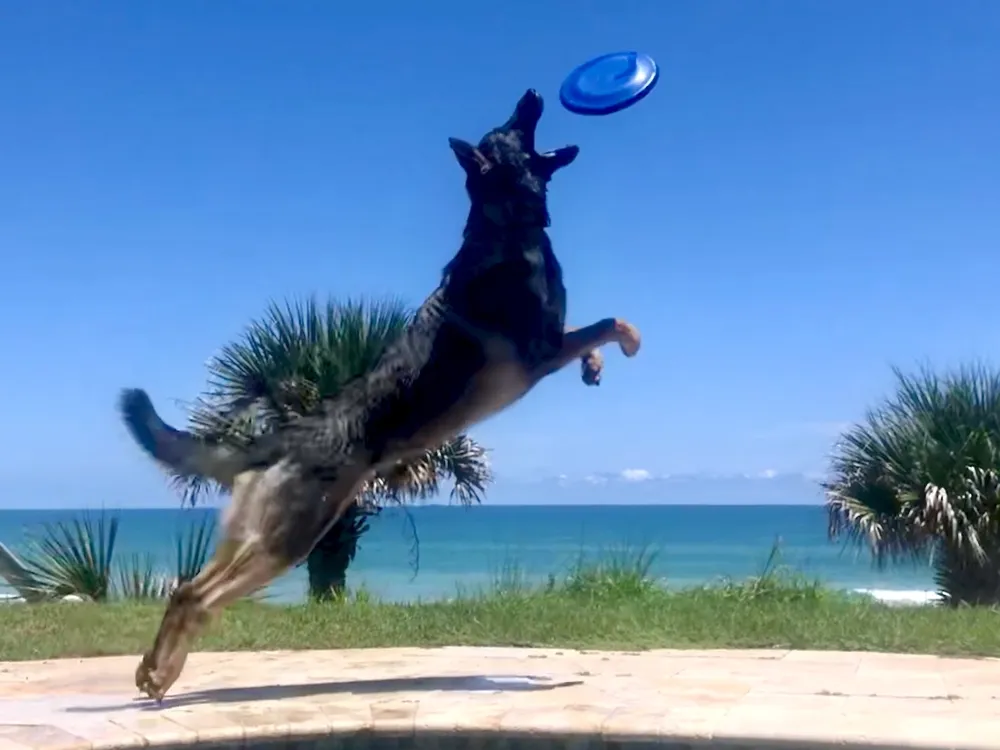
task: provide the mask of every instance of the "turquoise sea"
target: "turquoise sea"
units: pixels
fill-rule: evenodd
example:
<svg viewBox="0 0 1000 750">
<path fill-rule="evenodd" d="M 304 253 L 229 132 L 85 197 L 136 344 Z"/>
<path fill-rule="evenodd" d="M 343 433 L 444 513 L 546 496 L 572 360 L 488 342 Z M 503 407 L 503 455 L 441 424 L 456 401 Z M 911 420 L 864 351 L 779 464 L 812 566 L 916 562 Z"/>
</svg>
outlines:
<svg viewBox="0 0 1000 750">
<path fill-rule="evenodd" d="M 414 541 L 406 515 L 396 508 L 375 519 L 348 578 L 351 586 L 364 586 L 385 599 L 408 600 L 452 597 L 461 589 L 482 588 L 513 566 L 534 580 L 544 581 L 549 573 L 564 574 L 582 555 L 591 557 L 628 547 L 656 552 L 651 573 L 670 586 L 689 586 L 729 577 L 741 579 L 760 572 L 776 539 L 780 540 L 782 565 L 840 588 L 877 590 L 889 598 L 920 598 L 920 593 L 932 588 L 929 569 L 908 564 L 877 572 L 866 558 L 827 541 L 824 510 L 818 506 L 646 505 L 642 506 L 488 506 L 474 507 L 422 506 L 409 510 L 419 538 L 419 559 L 413 556 Z M 171 569 L 176 532 L 197 521 L 199 515 L 216 511 L 205 509 L 133 509 L 116 511 L 121 520 L 117 556 L 151 552 L 167 571 Z M 0 540 L 16 550 L 24 545 L 25 532 L 39 529 L 43 523 L 79 517 L 80 511 L 0 510 Z M 303 599 L 306 577 L 301 567 L 275 583 L 269 593 L 274 600 L 289 602 Z"/>
</svg>

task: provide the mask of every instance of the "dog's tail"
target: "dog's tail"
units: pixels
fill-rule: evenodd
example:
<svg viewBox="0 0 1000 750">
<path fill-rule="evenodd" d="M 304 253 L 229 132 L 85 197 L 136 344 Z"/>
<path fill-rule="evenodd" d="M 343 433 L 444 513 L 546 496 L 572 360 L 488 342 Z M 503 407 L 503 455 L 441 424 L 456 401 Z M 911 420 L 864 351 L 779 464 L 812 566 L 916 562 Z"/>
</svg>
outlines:
<svg viewBox="0 0 1000 750">
<path fill-rule="evenodd" d="M 238 448 L 203 440 L 188 432 L 175 429 L 163 421 L 157 413 L 147 393 L 141 389 L 127 389 L 122 392 L 119 403 L 123 419 L 131 435 L 141 447 L 157 461 L 178 475 L 202 477 L 214 480 L 226 488 L 231 488 L 236 475 L 243 470 L 246 457 Z"/>
</svg>

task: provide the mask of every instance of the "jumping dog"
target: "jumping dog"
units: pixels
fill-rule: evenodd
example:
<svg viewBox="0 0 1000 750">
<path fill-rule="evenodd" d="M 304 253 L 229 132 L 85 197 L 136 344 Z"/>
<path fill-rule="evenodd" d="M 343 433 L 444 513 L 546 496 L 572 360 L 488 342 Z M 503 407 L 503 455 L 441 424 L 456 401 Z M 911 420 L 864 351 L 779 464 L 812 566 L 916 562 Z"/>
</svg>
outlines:
<svg viewBox="0 0 1000 750">
<path fill-rule="evenodd" d="M 574 161 L 579 149 L 573 145 L 540 154 L 535 150 L 535 131 L 543 110 L 542 96 L 529 89 L 505 124 L 491 130 L 475 145 L 453 137 L 448 143 L 464 173 L 471 205 L 460 249 L 444 269 L 441 283 L 419 309 L 407 331 L 387 349 L 372 372 L 353 381 L 314 411 L 244 445 L 207 441 L 163 423 L 144 390 L 124 390 L 119 405 L 131 435 L 149 455 L 178 474 L 210 478 L 232 491 L 214 556 L 194 579 L 178 587 L 170 598 L 152 648 L 144 654 L 135 674 L 137 688 L 159 701 L 180 675 L 194 636 L 225 606 L 265 585 L 304 559 L 373 474 L 422 454 L 518 401 L 543 378 L 580 359 L 585 383 L 597 384 L 602 366 L 598 348 L 614 341 L 629 358 L 640 350 L 639 330 L 624 320 L 608 318 L 582 328 L 566 329 L 566 293 L 561 270 L 548 236 L 547 186 L 554 173 Z"/>
</svg>

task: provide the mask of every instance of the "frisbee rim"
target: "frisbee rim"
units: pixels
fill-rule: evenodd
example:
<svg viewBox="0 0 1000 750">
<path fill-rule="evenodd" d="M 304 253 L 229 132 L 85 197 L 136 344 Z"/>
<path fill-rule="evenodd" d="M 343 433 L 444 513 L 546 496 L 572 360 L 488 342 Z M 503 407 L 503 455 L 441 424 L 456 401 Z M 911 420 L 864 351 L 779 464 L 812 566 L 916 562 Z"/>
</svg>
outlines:
<svg viewBox="0 0 1000 750">
<path fill-rule="evenodd" d="M 652 91 L 659 79 L 659 65 L 650 55 L 634 50 L 621 50 L 596 56 L 574 67 L 564 80 L 559 91 L 560 104 L 573 114 L 597 116 L 611 114 L 633 106 L 641 101 Z M 569 91 L 573 89 L 579 90 L 575 83 L 579 78 L 580 71 L 599 64 L 603 60 L 623 56 L 630 56 L 637 60 L 641 59 L 649 63 L 651 72 L 647 80 L 643 82 L 642 86 L 625 98 L 602 105 L 587 105 L 576 102 Z"/>
</svg>

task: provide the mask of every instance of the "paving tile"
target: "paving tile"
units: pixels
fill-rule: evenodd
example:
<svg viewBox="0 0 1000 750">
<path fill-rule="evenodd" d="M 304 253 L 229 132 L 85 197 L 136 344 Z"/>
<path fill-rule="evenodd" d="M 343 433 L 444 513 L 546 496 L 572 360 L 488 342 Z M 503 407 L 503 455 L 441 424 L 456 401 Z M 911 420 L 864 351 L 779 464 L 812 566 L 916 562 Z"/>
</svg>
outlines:
<svg viewBox="0 0 1000 750">
<path fill-rule="evenodd" d="M 521 707 L 506 703 L 491 701 L 473 701 L 466 697 L 456 697 L 436 696 L 431 700 L 425 700 L 417 714 L 415 722 L 415 731 L 419 733 L 484 734 L 498 733 L 506 714 Z"/>
<path fill-rule="evenodd" d="M 165 709 L 162 718 L 181 727 L 183 731 L 178 731 L 176 737 L 177 744 L 228 743 L 243 743 L 245 734 L 242 724 L 234 720 L 225 709 L 212 706 L 196 705 Z M 162 744 L 163 740 L 157 742 L 147 733 L 143 732 L 150 745 Z M 157 728 L 158 736 L 166 729 Z"/>
<path fill-rule="evenodd" d="M 501 733 L 539 734 L 560 737 L 567 737 L 577 735 L 600 739 L 605 721 L 612 712 L 614 707 L 580 704 L 567 704 L 556 708 L 526 708 L 510 711 L 503 716 L 499 728 Z"/>
<path fill-rule="evenodd" d="M 82 660 L 0 663 L 0 750 L 128 750 L 148 746 L 162 748 L 196 744 L 204 750 L 396 750 L 706 750 L 718 748 L 897 747 L 1000 750 L 1000 660 L 945 659 L 928 656 L 786 651 L 700 651 L 598 652 L 563 649 L 459 648 L 193 654 L 181 679 L 161 707 L 135 699 L 131 679 L 136 657 Z"/>
<path fill-rule="evenodd" d="M 606 742 L 614 743 L 619 742 L 625 742 L 641 738 L 655 741 L 659 739 L 659 726 L 663 719 L 663 712 L 659 710 L 624 707 L 615 707 L 607 715 L 601 725 L 601 733 Z"/>
<path fill-rule="evenodd" d="M 319 704 L 328 725 L 330 733 L 347 736 L 364 732 L 371 730 L 372 720 L 370 708 L 366 706 L 339 706 L 335 704 Z"/>
<path fill-rule="evenodd" d="M 87 739 L 74 734 L 55 726 L 43 724 L 6 724 L 0 726 L 0 737 L 6 741 L 29 748 L 40 750 L 89 750 L 93 744 Z"/>
<path fill-rule="evenodd" d="M 856 667 L 860 665 L 862 658 L 869 655 L 865 652 L 816 651 L 802 650 L 787 651 L 781 661 L 798 664 L 808 663 L 813 664 L 842 664 Z"/>
<path fill-rule="evenodd" d="M 60 719 L 60 728 L 86 741 L 91 747 L 122 750 L 127 750 L 146 747 L 146 739 L 138 733 L 129 730 L 102 717 L 82 717 L 84 718 Z"/>
<path fill-rule="evenodd" d="M 412 737 L 415 731 L 416 718 L 420 707 L 420 700 L 391 698 L 372 702 L 370 706 L 372 731 L 376 733 Z"/>
<path fill-rule="evenodd" d="M 731 708 L 713 727 L 713 738 L 718 739 L 754 738 L 761 741 L 772 740 L 794 741 L 797 746 L 808 746 L 824 743 L 837 736 L 846 719 L 847 699 L 808 695 L 790 696 L 749 696 Z"/>
<path fill-rule="evenodd" d="M 703 741 L 712 738 L 717 727 L 723 722 L 731 707 L 727 705 L 706 706 L 694 704 L 686 706 L 674 706 L 665 710 L 659 721 L 648 728 L 642 728 L 644 734 L 651 728 L 654 732 L 661 742 L 677 737 Z"/>
<path fill-rule="evenodd" d="M 135 710 L 127 712 L 116 713 L 109 718 L 109 722 L 123 729 L 140 736 L 149 745 L 178 744 L 193 744 L 198 740 L 197 732 L 167 717 L 160 712 Z"/>
</svg>

